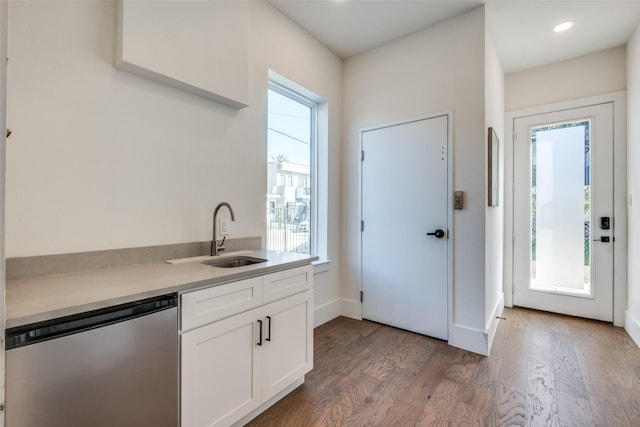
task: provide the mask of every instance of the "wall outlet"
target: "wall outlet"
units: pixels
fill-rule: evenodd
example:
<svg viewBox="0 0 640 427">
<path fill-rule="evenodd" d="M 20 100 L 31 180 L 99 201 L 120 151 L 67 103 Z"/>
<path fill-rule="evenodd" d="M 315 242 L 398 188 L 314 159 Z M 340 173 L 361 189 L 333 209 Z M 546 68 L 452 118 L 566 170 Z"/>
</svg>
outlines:
<svg viewBox="0 0 640 427">
<path fill-rule="evenodd" d="M 229 236 L 230 232 L 230 227 L 229 220 L 227 219 L 219 219 L 218 229 L 219 231 L 218 232 L 219 236 Z"/>
</svg>

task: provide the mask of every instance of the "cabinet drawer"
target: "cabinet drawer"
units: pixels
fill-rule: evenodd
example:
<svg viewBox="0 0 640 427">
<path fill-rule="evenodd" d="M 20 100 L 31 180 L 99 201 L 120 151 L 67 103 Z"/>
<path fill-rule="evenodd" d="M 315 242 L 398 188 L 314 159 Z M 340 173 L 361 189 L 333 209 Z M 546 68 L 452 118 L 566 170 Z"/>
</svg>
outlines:
<svg viewBox="0 0 640 427">
<path fill-rule="evenodd" d="M 270 274 L 263 276 L 263 300 L 265 304 L 312 288 L 313 282 L 313 266 L 309 265 L 308 266 L 300 267 Z"/>
<path fill-rule="evenodd" d="M 181 330 L 185 331 L 244 311 L 262 305 L 262 276 L 249 279 L 238 281 L 184 294 L 181 297 Z"/>
</svg>

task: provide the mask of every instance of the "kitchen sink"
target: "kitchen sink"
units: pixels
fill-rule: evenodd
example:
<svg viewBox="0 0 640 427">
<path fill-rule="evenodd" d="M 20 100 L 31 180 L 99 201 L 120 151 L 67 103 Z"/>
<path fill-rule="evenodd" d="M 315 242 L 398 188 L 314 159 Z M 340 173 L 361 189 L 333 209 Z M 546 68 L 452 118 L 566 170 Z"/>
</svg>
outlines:
<svg viewBox="0 0 640 427">
<path fill-rule="evenodd" d="M 201 263 L 204 264 L 215 267 L 224 268 L 233 268 L 251 265 L 266 262 L 268 260 L 260 258 L 245 256 L 237 256 L 235 257 L 230 257 L 218 259 L 208 260 Z"/>
</svg>

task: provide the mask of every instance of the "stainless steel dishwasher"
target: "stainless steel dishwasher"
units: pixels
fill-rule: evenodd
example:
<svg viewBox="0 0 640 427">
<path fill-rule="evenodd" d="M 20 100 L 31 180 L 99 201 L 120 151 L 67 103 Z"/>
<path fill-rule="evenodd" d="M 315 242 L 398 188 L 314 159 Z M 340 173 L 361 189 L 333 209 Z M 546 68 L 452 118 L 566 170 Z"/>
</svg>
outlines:
<svg viewBox="0 0 640 427">
<path fill-rule="evenodd" d="M 6 330 L 6 426 L 12 427 L 159 426 L 175 427 L 179 425 L 177 306 L 177 294 L 172 294 L 15 328 Z"/>
</svg>

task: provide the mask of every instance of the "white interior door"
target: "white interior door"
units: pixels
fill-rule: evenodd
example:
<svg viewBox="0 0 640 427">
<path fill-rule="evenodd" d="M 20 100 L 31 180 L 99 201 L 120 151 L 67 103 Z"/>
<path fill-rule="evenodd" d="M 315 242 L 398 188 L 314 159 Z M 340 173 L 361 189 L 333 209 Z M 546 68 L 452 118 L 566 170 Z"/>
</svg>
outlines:
<svg viewBox="0 0 640 427">
<path fill-rule="evenodd" d="M 448 300 L 447 296 L 448 250 L 447 216 L 448 184 L 448 117 L 447 115 L 362 132 L 363 161 L 362 166 L 362 266 L 363 318 L 442 339 L 448 339 Z"/>
<path fill-rule="evenodd" d="M 613 103 L 606 103 L 514 119 L 514 305 L 607 321 L 613 321 L 614 192 L 613 169 Z"/>
</svg>

